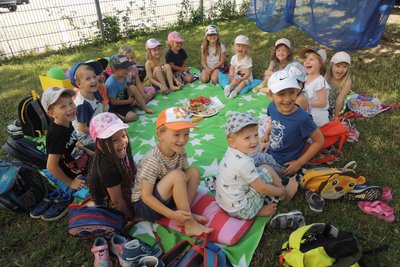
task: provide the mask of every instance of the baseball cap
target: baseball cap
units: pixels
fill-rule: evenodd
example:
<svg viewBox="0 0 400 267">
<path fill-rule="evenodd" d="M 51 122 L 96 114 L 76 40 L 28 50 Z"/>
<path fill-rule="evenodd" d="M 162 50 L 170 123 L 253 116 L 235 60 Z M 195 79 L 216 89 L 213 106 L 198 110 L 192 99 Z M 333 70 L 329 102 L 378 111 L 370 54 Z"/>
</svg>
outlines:
<svg viewBox="0 0 400 267">
<path fill-rule="evenodd" d="M 302 48 L 299 53 L 300 58 L 304 59 L 306 54 L 307 53 L 312 52 L 320 56 L 324 63 L 326 61 L 327 57 L 326 51 L 327 50 L 318 48 L 314 47 L 316 48 Z"/>
<path fill-rule="evenodd" d="M 167 39 L 170 43 L 170 41 L 179 42 L 183 42 L 184 40 L 180 34 L 181 33 L 177 32 L 173 31 L 175 32 L 170 32 L 168 35 Z"/>
<path fill-rule="evenodd" d="M 275 43 L 275 47 L 276 47 L 281 44 L 283 44 L 289 48 L 290 50 L 291 48 L 291 43 L 288 39 L 284 38 L 282 38 L 278 39 Z"/>
<path fill-rule="evenodd" d="M 290 72 L 286 70 L 281 70 L 272 74 L 268 81 L 268 87 L 272 93 L 278 93 L 278 92 L 289 88 L 293 88 L 300 89 L 300 88 L 296 79 L 294 75 Z"/>
<path fill-rule="evenodd" d="M 306 82 L 305 81 L 307 75 L 306 70 L 304 66 L 298 62 L 294 61 L 286 66 L 284 69 L 292 73 L 298 81 L 302 82 Z"/>
<path fill-rule="evenodd" d="M 41 97 L 41 103 L 45 111 L 47 112 L 49 107 L 50 106 L 56 102 L 60 97 L 62 94 L 66 94 L 72 97 L 73 96 L 75 95 L 75 91 L 72 90 L 54 86 L 55 87 L 51 87 L 44 91 Z"/>
<path fill-rule="evenodd" d="M 208 35 L 218 34 L 218 27 L 214 25 L 211 25 L 207 26 L 205 30 L 205 34 Z"/>
<path fill-rule="evenodd" d="M 145 46 L 146 50 L 155 48 L 156 47 L 161 46 L 161 44 L 157 39 L 153 38 L 149 39 L 146 42 Z"/>
<path fill-rule="evenodd" d="M 343 51 L 335 53 L 331 59 L 331 62 L 335 64 L 343 62 L 348 63 L 350 66 L 351 64 L 351 58 L 349 54 Z"/>
<path fill-rule="evenodd" d="M 133 63 L 135 62 L 131 62 L 126 55 L 116 54 L 111 57 L 109 61 L 109 64 L 112 69 L 125 69 L 135 64 Z"/>
<path fill-rule="evenodd" d="M 172 130 L 180 130 L 190 128 L 199 128 L 193 124 L 191 120 L 186 111 L 178 107 L 170 107 L 160 112 L 158 116 L 156 126 L 157 128 L 163 125 Z"/>
<path fill-rule="evenodd" d="M 93 60 L 89 60 L 91 61 L 83 62 L 78 62 L 74 64 L 70 70 L 70 81 L 73 86 L 77 87 L 76 83 L 75 85 L 76 77 L 76 72 L 80 65 L 87 65 L 91 66 L 94 70 L 95 74 L 98 75 L 102 73 L 104 69 L 103 68 L 102 64 L 97 61 Z"/>
<path fill-rule="evenodd" d="M 110 137 L 115 133 L 122 129 L 126 129 L 129 128 L 129 125 L 122 122 L 122 121 L 118 116 L 113 113 L 108 112 L 105 112 L 98 114 L 91 119 L 90 122 L 89 127 L 89 131 L 90 135 L 94 141 L 98 138 L 101 139 L 106 139 Z"/>
<path fill-rule="evenodd" d="M 250 44 L 249 39 L 247 36 L 243 35 L 240 35 L 236 37 L 235 40 L 234 44 L 241 44 L 248 45 Z"/>
<path fill-rule="evenodd" d="M 239 131 L 245 127 L 249 125 L 258 125 L 258 122 L 251 114 L 243 112 L 232 112 L 225 126 L 225 130 L 226 136 L 229 136 L 229 134 L 238 132 Z"/>
</svg>

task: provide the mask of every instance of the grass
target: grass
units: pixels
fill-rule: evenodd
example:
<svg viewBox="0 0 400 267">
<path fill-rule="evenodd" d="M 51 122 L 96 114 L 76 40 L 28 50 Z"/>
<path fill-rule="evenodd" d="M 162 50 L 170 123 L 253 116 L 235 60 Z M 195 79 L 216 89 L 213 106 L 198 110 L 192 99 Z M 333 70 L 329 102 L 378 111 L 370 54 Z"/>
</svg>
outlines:
<svg viewBox="0 0 400 267">
<path fill-rule="evenodd" d="M 49 223 L 33 220 L 25 213 L 13 213 L 0 208 L 0 266 L 91 266 L 93 260 L 90 250 L 91 242 L 85 242 L 68 235 L 66 227 L 67 222 L 65 218 L 58 222 Z M 39 56 L 20 58 L 0 63 L 1 83 L 0 98 L 1 126 L 0 141 L 2 145 L 8 136 L 4 127 L 17 117 L 17 107 L 20 100 L 28 95 L 32 89 L 41 92 L 38 74 L 45 74 L 48 69 L 55 66 L 67 69 L 76 61 L 84 61 L 101 56 L 108 56 L 114 54 L 122 44 L 132 45 L 137 54 L 138 62 L 144 63 L 145 59 L 144 43 L 151 36 L 141 36 L 134 39 L 126 40 L 100 47 L 88 46 Z M 400 110 L 391 110 L 372 118 L 361 118 L 353 120 L 361 134 L 360 142 L 354 144 L 346 143 L 344 149 L 344 159 L 335 166 L 342 166 L 351 159 L 358 162 L 358 172 L 366 177 L 369 184 L 384 185 L 392 188 L 395 198 L 390 204 L 395 210 L 399 210 L 398 196 L 400 192 L 398 185 L 400 158 Z M 280 204 L 279 211 L 283 212 L 298 208 L 304 212 L 308 223 L 319 222 L 331 223 L 340 229 L 357 233 L 364 248 L 371 248 L 385 244 L 389 244 L 391 248 L 387 253 L 366 257 L 369 266 L 400 266 L 400 240 L 398 223 L 388 223 L 364 214 L 358 210 L 355 204 L 342 200 L 328 201 L 323 213 L 317 214 L 310 211 L 304 198 L 304 193 L 300 192 L 290 204 Z M 350 51 L 353 63 L 351 69 L 354 86 L 354 91 L 379 98 L 386 103 L 400 103 L 398 68 L 400 60 L 400 26 L 399 15 L 393 14 L 386 28 L 380 45 L 374 49 Z M 255 77 L 261 77 L 269 62 L 270 49 L 278 38 L 285 37 L 291 40 L 296 52 L 304 45 L 317 46 L 318 44 L 305 34 L 293 27 L 274 33 L 261 32 L 254 23 L 242 18 L 220 23 L 222 40 L 229 48 L 238 34 L 247 34 L 250 38 Z M 263 237 L 253 258 L 251 266 L 277 266 L 277 259 L 274 254 L 288 238 L 289 231 L 273 231 L 267 226 Z M 189 56 L 189 66 L 200 66 L 200 45 L 205 25 L 179 29 L 186 40 L 184 46 Z M 151 35 L 161 41 L 165 39 L 167 30 Z M 329 58 L 335 52 L 328 50 Z M 5 157 L 4 152 L 0 151 L 0 156 Z M 228 58 L 233 54 L 229 53 Z"/>
</svg>

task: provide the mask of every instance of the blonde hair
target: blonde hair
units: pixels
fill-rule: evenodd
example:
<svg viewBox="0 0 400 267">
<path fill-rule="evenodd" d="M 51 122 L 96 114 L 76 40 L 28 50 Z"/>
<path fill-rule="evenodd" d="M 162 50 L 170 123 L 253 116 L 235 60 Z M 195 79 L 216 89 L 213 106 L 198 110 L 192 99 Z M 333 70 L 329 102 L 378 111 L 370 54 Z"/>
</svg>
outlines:
<svg viewBox="0 0 400 267">
<path fill-rule="evenodd" d="M 209 41 L 207 39 L 208 34 L 203 37 L 202 44 L 202 51 L 201 51 L 203 56 L 206 57 L 209 55 Z M 215 55 L 220 55 L 221 53 L 221 46 L 220 37 L 218 33 L 217 32 L 218 39 L 216 44 L 216 48 Z"/>
<path fill-rule="evenodd" d="M 289 53 L 287 59 L 287 63 L 288 63 L 294 60 L 292 49 L 291 49 L 284 44 L 280 44 L 277 46 L 272 48 L 271 52 L 270 59 L 276 63 L 279 64 L 279 60 L 276 56 L 276 51 L 280 46 L 284 46 L 288 49 Z"/>
<path fill-rule="evenodd" d="M 83 64 L 81 65 L 76 69 L 75 74 L 75 80 L 79 82 L 82 74 L 85 71 L 89 71 L 87 70 L 95 72 L 94 68 L 89 65 Z"/>
<path fill-rule="evenodd" d="M 134 53 L 134 52 L 131 47 L 130 47 L 126 45 L 122 45 L 119 50 L 118 53 L 122 55 L 126 55 L 125 56 L 130 53 Z"/>
<path fill-rule="evenodd" d="M 320 73 L 323 77 L 325 75 L 326 71 L 326 65 L 322 58 L 317 52 L 313 51 L 309 51 L 304 54 L 304 59 L 306 59 L 307 58 L 309 54 L 314 54 L 316 55 L 318 60 L 320 64 Z"/>
<path fill-rule="evenodd" d="M 246 44 L 247 49 L 246 50 L 245 58 L 249 57 L 250 56 L 250 52 L 249 47 L 251 46 L 247 45 Z M 236 44 L 233 45 L 231 50 L 233 54 L 236 54 L 237 50 Z M 242 45 L 244 45 L 243 43 Z"/>
<path fill-rule="evenodd" d="M 343 62 L 348 65 L 348 68 L 345 75 L 343 76 L 339 82 L 335 82 L 332 80 L 333 76 L 333 65 L 336 63 L 330 62 L 328 66 L 328 68 L 325 77 L 328 82 L 332 82 L 333 83 L 339 88 L 336 89 L 340 90 L 342 90 L 341 89 L 347 81 L 351 81 L 350 72 L 350 64 Z M 340 61 L 338 64 L 341 63 Z"/>
</svg>

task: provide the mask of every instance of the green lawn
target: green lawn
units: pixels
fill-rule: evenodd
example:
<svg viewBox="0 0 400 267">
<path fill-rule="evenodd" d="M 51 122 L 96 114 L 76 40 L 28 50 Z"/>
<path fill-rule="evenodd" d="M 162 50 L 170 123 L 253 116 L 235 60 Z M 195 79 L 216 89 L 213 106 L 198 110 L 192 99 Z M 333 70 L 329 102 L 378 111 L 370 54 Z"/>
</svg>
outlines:
<svg viewBox="0 0 400 267">
<path fill-rule="evenodd" d="M 92 266 L 91 242 L 85 242 L 68 235 L 66 227 L 67 223 L 65 218 L 58 222 L 49 223 L 31 219 L 28 214 L 17 214 L 1 209 L 0 214 L 0 266 Z M 156 37 L 161 41 L 166 38 L 167 30 L 148 36 L 144 36 L 99 47 L 90 46 L 39 56 L 22 58 L 0 63 L 1 82 L 0 89 L 0 101 L 1 123 L 0 141 L 2 145 L 8 136 L 5 130 L 6 125 L 17 117 L 17 107 L 20 100 L 28 95 L 32 89 L 42 92 L 38 75 L 45 74 L 48 69 L 55 66 L 67 69 L 76 61 L 83 61 L 102 56 L 109 56 L 115 53 L 121 45 L 127 43 L 135 49 L 140 64 L 145 62 L 144 42 L 151 37 Z M 356 160 L 358 164 L 357 172 L 367 178 L 369 184 L 384 185 L 392 188 L 395 199 L 389 203 L 395 210 L 399 210 L 398 194 L 400 157 L 400 109 L 389 111 L 372 118 L 359 118 L 354 120 L 356 127 L 361 133 L 361 140 L 355 144 L 345 143 L 344 159 L 336 165 L 341 166 L 351 160 Z M 309 223 L 318 222 L 330 223 L 343 230 L 353 231 L 362 238 L 361 242 L 364 248 L 370 248 L 386 244 L 390 244 L 391 250 L 382 255 L 367 256 L 368 266 L 400 266 L 400 239 L 398 223 L 388 223 L 362 213 L 355 204 L 342 199 L 328 202 L 322 215 L 310 211 L 304 198 L 304 193 L 300 192 L 290 204 L 280 204 L 279 211 L 284 212 L 294 209 L 302 210 Z M 400 23 L 398 18 L 397 23 L 393 21 L 387 25 L 380 46 L 374 49 L 349 51 L 352 57 L 351 72 L 355 91 L 379 98 L 385 103 L 400 103 L 400 81 L 399 77 L 400 47 Z M 293 27 L 274 33 L 261 32 L 252 21 L 243 18 L 217 23 L 221 30 L 222 40 L 229 49 L 238 34 L 247 34 L 251 41 L 251 54 L 254 61 L 254 76 L 260 79 L 269 62 L 270 49 L 278 38 L 285 37 L 289 39 L 297 52 L 304 45 L 317 46 L 310 37 Z M 289 236 L 289 231 L 273 231 L 267 226 L 264 235 L 252 261 L 252 266 L 277 266 L 277 259 L 274 254 Z M 179 29 L 186 40 L 184 46 L 189 57 L 189 66 L 200 66 L 200 45 L 205 25 L 183 29 Z M 335 51 L 328 50 L 329 59 Z M 233 54 L 229 50 L 228 59 Z M 4 156 L 4 152 L 0 152 L 0 156 Z"/>
</svg>

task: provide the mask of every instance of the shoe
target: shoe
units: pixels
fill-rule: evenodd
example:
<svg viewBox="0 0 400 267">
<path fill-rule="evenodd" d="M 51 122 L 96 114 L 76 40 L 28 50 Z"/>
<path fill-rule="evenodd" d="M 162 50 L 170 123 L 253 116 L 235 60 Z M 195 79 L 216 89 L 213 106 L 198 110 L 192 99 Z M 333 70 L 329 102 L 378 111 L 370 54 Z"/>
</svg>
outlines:
<svg viewBox="0 0 400 267">
<path fill-rule="evenodd" d="M 374 185 L 369 186 L 364 184 L 363 185 L 359 185 L 355 186 L 353 190 L 349 192 L 345 195 L 345 198 L 349 200 L 363 200 L 372 201 L 380 199 L 380 198 L 382 194 L 383 190 L 380 186 L 372 186 Z"/>
<path fill-rule="evenodd" d="M 7 126 L 6 128 L 8 133 L 12 135 L 23 135 L 23 133 L 20 121 L 18 120 L 14 120 L 13 122 L 8 125 Z"/>
<path fill-rule="evenodd" d="M 127 243 L 127 239 L 125 237 L 118 234 L 113 234 L 110 241 L 110 250 L 113 254 L 117 256 L 121 266 L 123 265 L 122 254 L 124 249 L 124 245 Z"/>
<path fill-rule="evenodd" d="M 112 267 L 112 263 L 110 259 L 107 241 L 104 237 L 103 237 L 98 236 L 95 240 L 93 246 L 91 250 L 93 253 L 95 258 L 94 263 L 94 267 Z"/>
<path fill-rule="evenodd" d="M 48 210 L 46 210 L 42 216 L 42 219 L 46 221 L 55 221 L 61 218 L 67 213 L 69 209 L 69 205 L 73 202 L 73 198 L 71 194 L 69 193 L 64 193 L 60 198 L 54 199 L 53 203 Z"/>
<path fill-rule="evenodd" d="M 382 188 L 383 192 L 382 190 L 382 196 L 381 194 L 380 200 L 384 201 L 388 201 L 392 200 L 393 196 L 392 195 L 391 189 L 388 187 L 384 187 Z"/>
<path fill-rule="evenodd" d="M 306 225 L 306 222 L 304 217 L 301 211 L 296 210 L 290 211 L 292 212 L 278 214 L 273 217 L 270 223 L 271 227 L 274 229 L 288 229 L 295 230 L 298 228 Z"/>
<path fill-rule="evenodd" d="M 162 260 L 158 259 L 157 257 L 151 256 L 146 256 L 142 258 L 138 261 L 137 267 L 163 267 L 165 266 Z"/>
<path fill-rule="evenodd" d="M 60 190 L 54 190 L 46 196 L 43 199 L 30 213 L 30 217 L 35 219 L 39 219 L 43 217 L 42 216 L 50 207 L 54 202 L 54 200 L 60 197 L 62 195 L 61 194 Z"/>
<path fill-rule="evenodd" d="M 161 256 L 162 252 L 161 248 L 155 247 L 151 247 L 144 243 L 136 239 L 135 239 L 128 242 L 124 245 L 124 247 L 122 255 L 122 267 L 128 267 L 134 266 L 138 263 L 140 259 L 146 256 L 152 256 L 157 257 Z"/>
<path fill-rule="evenodd" d="M 319 195 L 313 192 L 309 191 L 307 191 L 305 195 L 306 201 L 308 202 L 310 209 L 316 212 L 322 212 L 325 204 L 325 200 Z"/>
<path fill-rule="evenodd" d="M 234 90 L 230 93 L 229 98 L 234 98 L 238 95 L 237 94 L 236 90 Z"/>
<path fill-rule="evenodd" d="M 224 93 L 226 97 L 230 97 L 229 96 L 231 92 L 230 89 L 230 85 L 229 84 L 225 86 L 224 89 Z"/>
<path fill-rule="evenodd" d="M 279 203 L 280 200 L 279 197 L 273 196 L 265 196 L 264 201 L 264 205 L 267 205 L 275 203 Z"/>
</svg>

